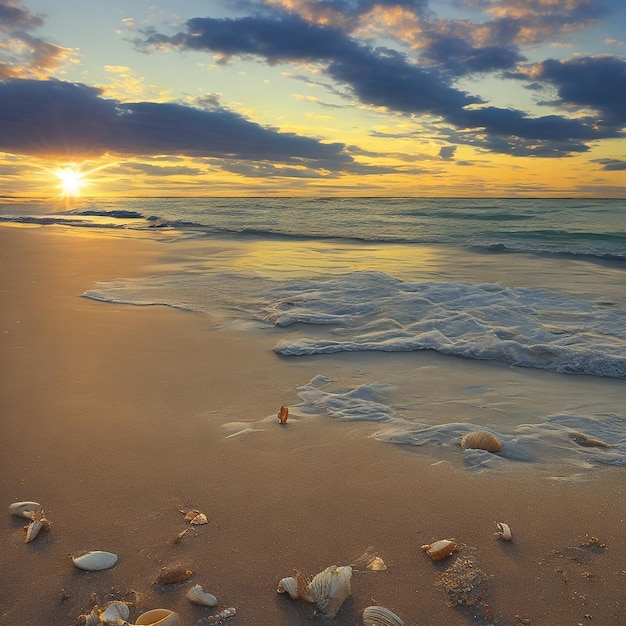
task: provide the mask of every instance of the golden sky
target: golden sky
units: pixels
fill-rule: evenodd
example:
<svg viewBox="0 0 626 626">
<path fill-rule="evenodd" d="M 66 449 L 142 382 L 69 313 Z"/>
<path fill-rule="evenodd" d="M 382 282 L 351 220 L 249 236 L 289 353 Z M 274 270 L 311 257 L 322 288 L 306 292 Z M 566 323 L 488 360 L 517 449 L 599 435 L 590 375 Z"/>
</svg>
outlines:
<svg viewBox="0 0 626 626">
<path fill-rule="evenodd" d="M 626 196 L 626 63 L 622 36 L 626 29 L 626 8 L 621 0 L 261 0 L 249 2 L 112 0 L 108 3 L 79 3 L 74 0 L 0 0 L 0 195 L 28 196 L 79 195 L 145 196 L 304 195 L 413 196 Z"/>
</svg>

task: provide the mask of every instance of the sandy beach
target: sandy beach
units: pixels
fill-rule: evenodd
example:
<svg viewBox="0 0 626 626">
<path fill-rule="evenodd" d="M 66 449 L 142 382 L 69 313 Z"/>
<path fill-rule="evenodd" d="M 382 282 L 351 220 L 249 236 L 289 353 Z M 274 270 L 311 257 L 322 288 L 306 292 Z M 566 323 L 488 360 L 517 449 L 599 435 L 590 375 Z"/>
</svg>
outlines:
<svg viewBox="0 0 626 626">
<path fill-rule="evenodd" d="M 79 616 L 115 597 L 132 602 L 131 622 L 143 611 L 164 606 L 179 613 L 182 625 L 191 625 L 229 606 L 238 611 L 227 623 L 243 626 L 322 624 L 311 605 L 276 593 L 278 581 L 296 569 L 309 577 L 331 565 L 353 565 L 352 591 L 333 623 L 357 626 L 364 608 L 377 603 L 394 611 L 408 625 L 492 624 L 550 626 L 626 624 L 626 503 L 623 468 L 601 468 L 580 481 L 550 480 L 523 465 L 517 472 L 470 472 L 370 438 L 379 426 L 367 422 L 341 423 L 322 416 L 295 416 L 282 427 L 275 416 L 281 405 L 298 405 L 297 387 L 325 369 L 355 370 L 375 366 L 388 356 L 376 354 L 302 358 L 295 362 L 272 352 L 273 339 L 262 334 L 214 328 L 216 320 L 207 315 L 156 307 L 123 306 L 79 297 L 98 281 L 149 274 L 165 253 L 162 245 L 149 239 L 90 231 L 72 232 L 56 227 L 0 227 L 2 459 L 0 487 L 5 508 L 0 556 L 0 626 L 79 625 Z M 449 594 L 437 582 L 458 555 L 486 574 L 474 606 L 448 607 Z M 41 502 L 53 529 L 25 545 L 23 521 L 8 514 L 9 503 L 21 500 Z M 88 550 L 108 550 L 120 556 L 115 568 L 89 573 L 75 569 L 69 556 Z M 433 563 L 419 546 L 452 537 L 463 549 L 445 561 Z M 160 568 L 177 562 L 194 572 L 189 581 L 169 586 L 154 585 Z M 446 360 L 450 377 L 484 366 L 425 353 L 411 356 L 422 364 Z M 191 605 L 184 592 L 195 583 L 217 596 L 218 606 L 212 609 Z M 180 508 L 205 512 L 209 522 L 173 541 L 187 526 Z M 358 559 L 365 553 L 381 557 L 388 569 L 371 572 Z M 510 544 L 494 538 L 496 521 L 508 522 L 514 534 Z M 501 366 L 486 363 L 484 372 Z"/>
</svg>

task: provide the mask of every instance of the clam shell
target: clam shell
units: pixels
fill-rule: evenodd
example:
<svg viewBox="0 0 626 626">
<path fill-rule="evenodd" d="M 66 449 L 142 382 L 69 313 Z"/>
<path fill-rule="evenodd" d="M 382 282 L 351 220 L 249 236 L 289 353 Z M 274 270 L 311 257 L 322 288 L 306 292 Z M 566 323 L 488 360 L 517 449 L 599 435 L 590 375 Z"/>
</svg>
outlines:
<svg viewBox="0 0 626 626">
<path fill-rule="evenodd" d="M 456 541 L 445 539 L 443 540 L 439 540 L 431 544 L 427 544 L 420 547 L 425 551 L 431 559 L 435 561 L 442 560 L 453 553 L 457 547 Z"/>
<path fill-rule="evenodd" d="M 100 614 L 100 622 L 108 626 L 109 624 L 113 625 L 127 621 L 130 615 L 130 609 L 126 603 L 119 601 L 111 601 L 105 606 L 103 611 Z"/>
<path fill-rule="evenodd" d="M 280 580 L 277 589 L 277 593 L 288 593 L 293 600 L 298 599 L 299 597 L 298 587 L 296 579 L 293 577 L 287 577 Z"/>
<path fill-rule="evenodd" d="M 331 565 L 315 576 L 309 585 L 308 590 L 311 597 L 319 610 L 324 616 L 332 618 L 336 615 L 343 602 L 351 593 L 350 583 L 352 572 L 351 566 L 341 566 Z"/>
<path fill-rule="evenodd" d="M 191 602 L 202 605 L 206 606 L 213 607 L 217 605 L 217 598 L 211 594 L 203 591 L 201 585 L 197 584 L 192 587 L 187 591 L 186 596 Z"/>
<path fill-rule="evenodd" d="M 364 626 L 404 626 L 404 621 L 391 611 L 381 606 L 371 606 L 364 609 L 362 619 Z"/>
<path fill-rule="evenodd" d="M 179 564 L 175 564 L 166 566 L 161 569 L 157 578 L 157 583 L 162 584 L 173 584 L 185 581 L 191 577 L 193 573 L 192 571 Z"/>
<path fill-rule="evenodd" d="M 481 449 L 493 453 L 495 453 L 501 450 L 502 445 L 499 439 L 491 433 L 484 431 L 474 431 L 463 436 L 461 440 L 461 447 L 464 449 Z"/>
<path fill-rule="evenodd" d="M 135 622 L 136 626 L 180 626 L 180 619 L 177 613 L 167 609 L 163 609 L 159 608 L 148 611 L 140 615 Z"/>
<path fill-rule="evenodd" d="M 20 517 L 24 517 L 28 519 L 32 518 L 34 513 L 41 509 L 41 505 L 39 503 L 30 501 L 22 501 L 13 503 L 9 507 L 9 514 Z"/>
<path fill-rule="evenodd" d="M 118 559 L 117 555 L 104 551 L 90 551 L 77 557 L 72 557 L 72 561 L 77 568 L 88 571 L 93 571 L 104 570 L 114 566 Z"/>
</svg>

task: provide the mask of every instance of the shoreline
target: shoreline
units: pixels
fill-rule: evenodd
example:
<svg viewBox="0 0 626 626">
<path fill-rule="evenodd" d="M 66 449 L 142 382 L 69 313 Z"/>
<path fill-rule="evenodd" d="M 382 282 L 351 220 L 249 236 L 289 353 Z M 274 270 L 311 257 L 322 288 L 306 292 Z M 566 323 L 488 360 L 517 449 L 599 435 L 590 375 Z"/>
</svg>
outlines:
<svg viewBox="0 0 626 626">
<path fill-rule="evenodd" d="M 46 228 L 0 228 L 3 305 L 1 311 L 3 368 L 2 493 L 5 506 L 16 500 L 36 500 L 45 507 L 53 529 L 25 546 L 21 520 L 4 515 L 0 625 L 79 624 L 78 616 L 89 611 L 94 593 L 101 604 L 107 595 L 135 591 L 131 616 L 158 606 L 175 610 L 188 625 L 224 607 L 237 607 L 233 625 L 317 623 L 312 606 L 276 593 L 277 582 L 297 568 L 310 577 L 331 564 L 347 565 L 371 548 L 389 567 L 383 573 L 354 568 L 351 594 L 333 623 L 359 625 L 363 608 L 378 603 L 397 613 L 408 624 L 518 624 L 619 623 L 626 615 L 623 591 L 625 576 L 623 470 L 614 467 L 591 472 L 586 482 L 545 481 L 535 471 L 472 473 L 370 438 L 380 425 L 335 421 L 320 415 L 295 416 L 282 428 L 274 418 L 281 404 L 293 406 L 300 402 L 295 389 L 318 373 L 322 361 L 346 370 L 359 368 L 360 358 L 290 360 L 272 353 L 269 337 L 230 329 L 214 331 L 211 316 L 157 307 L 136 307 L 91 301 L 79 296 L 97 281 L 148 273 L 165 255 L 162 244 L 150 240 Z M 421 544 L 454 537 L 489 577 L 480 605 L 459 610 L 447 606 L 445 594 L 433 583 L 451 562 L 433 563 L 420 549 Z M 67 554 L 96 549 L 115 551 L 121 559 L 114 569 L 86 574 L 73 567 Z M 165 588 L 153 585 L 160 567 L 177 561 L 195 571 L 189 582 Z M 179 506 L 200 509 L 210 522 L 176 543 L 171 540 L 186 527 Z M 216 610 L 192 606 L 183 595 L 191 584 L 200 584 L 219 599 Z M 493 538 L 496 520 L 509 523 L 515 537 L 510 545 Z M 262 431 L 229 438 L 240 426 L 264 424 Z M 580 546 L 595 536 L 606 548 Z"/>
</svg>

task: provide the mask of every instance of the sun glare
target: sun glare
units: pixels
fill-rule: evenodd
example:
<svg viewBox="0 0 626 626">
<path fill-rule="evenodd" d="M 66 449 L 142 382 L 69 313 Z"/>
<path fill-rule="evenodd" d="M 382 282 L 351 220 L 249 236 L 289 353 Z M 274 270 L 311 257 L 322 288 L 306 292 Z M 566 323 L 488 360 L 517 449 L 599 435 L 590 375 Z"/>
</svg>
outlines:
<svg viewBox="0 0 626 626">
<path fill-rule="evenodd" d="M 61 192 L 64 197 L 74 197 L 79 195 L 81 189 L 85 183 L 83 179 L 84 174 L 78 170 L 72 167 L 64 167 L 66 168 L 59 169 L 54 172 L 57 177 L 60 181 Z"/>
</svg>

